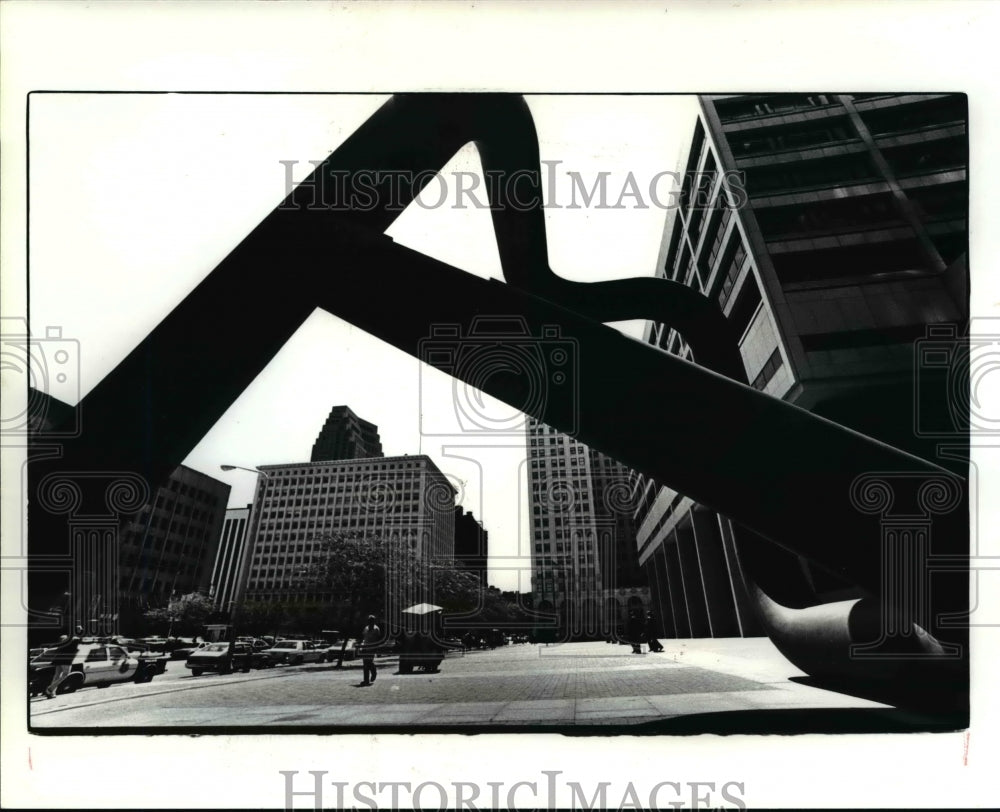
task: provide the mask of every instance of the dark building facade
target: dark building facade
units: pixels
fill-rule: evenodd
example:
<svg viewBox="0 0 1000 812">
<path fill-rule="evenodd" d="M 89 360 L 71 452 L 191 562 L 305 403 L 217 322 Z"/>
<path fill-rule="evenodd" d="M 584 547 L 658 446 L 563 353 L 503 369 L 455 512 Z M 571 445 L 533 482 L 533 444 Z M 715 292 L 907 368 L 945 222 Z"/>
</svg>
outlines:
<svg viewBox="0 0 1000 812">
<path fill-rule="evenodd" d="M 383 452 L 377 426 L 360 418 L 348 406 L 342 405 L 333 407 L 313 447 L 310 461 L 315 462 L 383 457 Z"/>
<path fill-rule="evenodd" d="M 487 586 L 488 570 L 488 532 L 483 527 L 481 521 L 477 520 L 471 511 L 465 512 L 462 506 L 455 506 L 455 541 L 454 545 L 455 563 L 457 569 L 473 573 L 478 577 L 482 585 Z"/>
<path fill-rule="evenodd" d="M 181 464 L 171 475 L 168 481 L 158 489 L 152 501 L 144 506 L 122 526 L 118 576 L 123 620 L 135 617 L 147 608 L 165 606 L 171 595 L 181 595 L 196 592 L 210 593 L 213 569 L 231 486 Z"/>
<path fill-rule="evenodd" d="M 668 214 L 656 275 L 690 286 L 716 301 L 737 334 L 748 381 L 755 388 L 928 459 L 935 459 L 936 449 L 913 428 L 921 391 L 915 379 L 914 344 L 932 328 L 962 331 L 968 318 L 966 251 L 968 202 L 966 98 L 955 94 L 866 94 L 705 95 L 686 159 L 680 206 Z M 746 531 L 643 475 L 633 474 L 639 558 L 648 572 L 666 635 L 681 637 L 743 635 L 760 633 L 742 582 L 733 535 Z M 852 587 L 802 561 L 798 562 L 806 590 L 822 600 L 850 596 Z M 649 323 L 646 342 L 695 362 L 682 336 L 668 325 Z"/>
</svg>

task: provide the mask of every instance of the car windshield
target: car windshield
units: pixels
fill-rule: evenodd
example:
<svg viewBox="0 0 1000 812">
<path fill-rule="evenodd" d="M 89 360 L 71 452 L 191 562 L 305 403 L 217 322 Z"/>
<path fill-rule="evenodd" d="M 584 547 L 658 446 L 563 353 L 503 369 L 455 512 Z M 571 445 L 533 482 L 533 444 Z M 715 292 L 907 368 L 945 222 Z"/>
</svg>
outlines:
<svg viewBox="0 0 1000 812">
<path fill-rule="evenodd" d="M 284 649 L 294 649 L 298 647 L 298 643 L 294 642 L 283 641 L 276 644 L 273 648 Z"/>
<path fill-rule="evenodd" d="M 205 651 L 214 652 L 218 652 L 227 651 L 229 647 L 229 643 L 217 643 L 206 646 L 204 649 Z"/>
</svg>

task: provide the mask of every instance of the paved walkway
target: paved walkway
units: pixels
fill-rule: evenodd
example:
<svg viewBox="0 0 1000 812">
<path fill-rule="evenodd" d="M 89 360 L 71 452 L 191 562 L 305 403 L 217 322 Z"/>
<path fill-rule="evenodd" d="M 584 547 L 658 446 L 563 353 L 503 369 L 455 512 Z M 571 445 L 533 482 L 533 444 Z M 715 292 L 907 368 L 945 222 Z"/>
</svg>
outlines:
<svg viewBox="0 0 1000 812">
<path fill-rule="evenodd" d="M 633 655 L 628 647 L 601 643 L 581 643 L 547 646 L 515 646 L 448 657 L 437 674 L 398 675 L 394 661 L 382 660 L 375 685 L 360 687 L 360 663 L 340 670 L 330 665 L 272 669 L 245 675 L 192 677 L 182 674 L 141 686 L 121 685 L 102 691 L 87 688 L 71 695 L 31 702 L 31 719 L 34 729 L 67 728 L 237 728 L 261 726 L 343 728 L 392 727 L 525 727 L 610 725 L 629 726 L 657 725 L 713 713 L 718 720 L 734 719 L 734 733 L 740 729 L 738 720 L 754 714 L 787 712 L 800 721 L 804 712 L 884 714 L 887 705 L 805 685 L 792 679 L 803 676 L 764 638 L 746 639 L 666 641 L 665 653 Z"/>
</svg>

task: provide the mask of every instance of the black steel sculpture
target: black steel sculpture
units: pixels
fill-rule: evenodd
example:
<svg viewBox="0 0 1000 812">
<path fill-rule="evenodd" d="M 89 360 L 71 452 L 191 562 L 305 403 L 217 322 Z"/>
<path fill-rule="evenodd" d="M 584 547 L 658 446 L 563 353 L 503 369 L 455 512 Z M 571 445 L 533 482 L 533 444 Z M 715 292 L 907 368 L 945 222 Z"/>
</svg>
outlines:
<svg viewBox="0 0 1000 812">
<path fill-rule="evenodd" d="M 790 609 L 769 598 L 769 583 L 789 575 L 769 569 L 757 543 L 743 541 L 739 555 L 768 632 L 786 655 L 813 675 L 895 681 L 902 664 L 927 696 L 943 684 L 962 687 L 967 675 L 968 638 L 960 625 L 967 608 L 968 517 L 965 480 L 952 472 L 747 387 L 735 336 L 714 302 L 682 284 L 654 278 L 585 284 L 562 280 L 548 267 L 537 138 L 527 104 L 519 95 L 396 95 L 373 115 L 240 243 L 77 407 L 81 435 L 64 443 L 59 458 L 38 457 L 31 463 L 30 552 L 35 563 L 64 550 L 67 516 L 55 512 L 37 488 L 85 471 L 135 472 L 154 489 L 187 455 L 317 306 L 417 357 L 433 325 L 457 325 L 466 332 L 482 317 L 517 318 L 534 337 L 552 328 L 578 345 L 578 390 L 552 388 L 529 409 L 524 380 L 502 374 L 467 382 L 598 449 L 738 522 L 769 543 L 801 555 L 867 591 L 871 598 L 826 608 Z M 504 179 L 488 189 L 505 283 L 481 279 L 394 243 L 383 231 L 458 149 L 475 141 L 486 173 Z M 864 510 L 863 479 L 873 474 L 902 475 L 951 496 L 951 510 L 932 517 L 933 555 L 951 563 L 929 584 L 926 569 L 906 574 L 925 598 L 918 619 L 910 603 L 887 598 L 881 517 Z M 692 347 L 697 365 L 625 337 L 602 323 L 640 317 L 674 326 Z M 322 198 L 323 184 L 360 174 L 371 180 L 366 205 L 330 206 Z M 64 589 L 38 570 L 32 580 L 32 602 Z M 888 623 L 894 630 L 880 651 L 888 656 L 857 657 L 857 645 L 877 642 Z M 407 306 L 388 308 L 386 296 Z"/>
</svg>

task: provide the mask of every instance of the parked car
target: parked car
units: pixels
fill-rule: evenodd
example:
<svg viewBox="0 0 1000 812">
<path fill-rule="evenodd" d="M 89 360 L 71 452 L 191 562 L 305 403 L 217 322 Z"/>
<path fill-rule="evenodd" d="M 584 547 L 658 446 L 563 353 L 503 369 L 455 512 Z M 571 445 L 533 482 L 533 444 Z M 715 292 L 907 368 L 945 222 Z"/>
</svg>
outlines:
<svg viewBox="0 0 1000 812">
<path fill-rule="evenodd" d="M 116 683 L 133 682 L 141 683 L 150 682 L 156 674 L 156 665 L 136 658 L 120 645 L 104 642 L 88 642 L 80 644 L 71 666 L 71 673 L 59 686 L 57 694 L 71 693 L 82 687 L 93 686 L 104 688 Z M 51 660 L 52 649 L 47 649 L 33 659 L 29 667 L 29 691 L 32 696 L 42 693 L 50 683 L 54 672 L 54 666 Z"/>
<path fill-rule="evenodd" d="M 237 638 L 237 642 L 250 645 L 254 652 L 259 652 L 265 651 L 271 647 L 272 644 L 261 638 L 257 638 L 242 636 Z"/>
<path fill-rule="evenodd" d="M 136 643 L 146 646 L 148 650 L 159 652 L 167 652 L 168 641 L 167 638 L 154 636 L 150 637 L 140 638 L 135 640 Z"/>
<path fill-rule="evenodd" d="M 356 658 L 357 640 L 349 638 L 341 638 L 335 639 L 328 639 L 315 644 L 322 650 L 321 662 L 336 662 L 342 655 L 344 660 L 352 660 Z"/>
<path fill-rule="evenodd" d="M 185 660 L 194 652 L 208 644 L 200 638 L 190 639 L 186 640 L 179 638 L 177 640 L 168 644 L 167 650 L 172 660 Z"/>
<path fill-rule="evenodd" d="M 191 670 L 193 676 L 199 676 L 207 671 L 212 671 L 222 674 L 228 674 L 238 670 L 248 674 L 252 668 L 262 668 L 268 665 L 266 656 L 259 652 L 254 652 L 251 646 L 245 643 L 236 642 L 231 645 L 228 641 L 206 644 L 188 657 L 185 666 Z"/>
<path fill-rule="evenodd" d="M 263 652 L 272 665 L 286 663 L 290 665 L 296 665 L 308 662 L 320 662 L 325 655 L 325 649 L 318 647 L 310 641 L 296 640 L 279 640 L 271 648 Z"/>
</svg>

